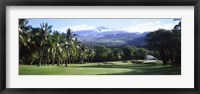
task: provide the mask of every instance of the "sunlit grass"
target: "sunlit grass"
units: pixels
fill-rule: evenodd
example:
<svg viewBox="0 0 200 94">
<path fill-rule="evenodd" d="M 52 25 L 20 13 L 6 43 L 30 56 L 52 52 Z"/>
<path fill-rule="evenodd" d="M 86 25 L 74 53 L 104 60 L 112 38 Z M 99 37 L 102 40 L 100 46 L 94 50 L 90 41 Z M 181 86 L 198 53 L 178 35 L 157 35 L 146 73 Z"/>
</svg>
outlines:
<svg viewBox="0 0 200 94">
<path fill-rule="evenodd" d="M 153 61 L 153 62 L 141 60 L 140 63 L 134 63 L 134 61 L 125 61 L 107 62 L 92 63 L 82 64 L 68 64 L 68 67 L 63 66 L 65 65 L 59 66 L 56 65 L 52 66 L 53 65 L 45 66 L 41 66 L 39 67 L 35 65 L 20 65 L 19 68 L 19 75 L 180 75 L 181 73 L 181 69 L 182 68 L 169 65 L 162 65 L 160 61 Z M 146 62 L 151 62 L 149 63 L 144 63 Z"/>
</svg>

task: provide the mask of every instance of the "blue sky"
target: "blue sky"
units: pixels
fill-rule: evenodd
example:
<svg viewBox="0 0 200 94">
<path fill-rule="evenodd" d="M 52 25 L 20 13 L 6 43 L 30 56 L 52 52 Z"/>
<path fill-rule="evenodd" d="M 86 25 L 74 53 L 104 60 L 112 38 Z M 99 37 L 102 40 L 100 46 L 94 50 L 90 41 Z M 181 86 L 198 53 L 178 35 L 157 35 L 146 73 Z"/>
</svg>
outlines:
<svg viewBox="0 0 200 94">
<path fill-rule="evenodd" d="M 53 25 L 53 30 L 58 30 L 61 32 L 65 32 L 67 28 L 71 28 L 73 32 L 81 30 L 92 30 L 96 28 L 97 27 L 101 26 L 109 28 L 110 31 L 114 29 L 123 30 L 130 32 L 139 32 L 150 31 L 155 30 L 160 28 L 167 29 L 172 29 L 174 25 L 175 25 L 180 21 L 175 21 L 172 19 L 70 19 L 57 19 L 39 18 L 34 18 L 32 19 L 28 19 L 29 23 L 28 24 L 33 26 L 34 27 L 40 27 L 40 23 L 48 23 L 49 25 Z"/>
</svg>

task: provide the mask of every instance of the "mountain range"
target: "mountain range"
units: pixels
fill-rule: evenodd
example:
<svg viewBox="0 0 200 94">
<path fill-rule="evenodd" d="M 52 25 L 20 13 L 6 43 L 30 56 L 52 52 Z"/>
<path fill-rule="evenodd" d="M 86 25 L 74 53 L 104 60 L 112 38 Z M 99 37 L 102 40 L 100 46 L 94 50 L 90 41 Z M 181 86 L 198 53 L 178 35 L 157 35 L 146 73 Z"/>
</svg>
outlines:
<svg viewBox="0 0 200 94">
<path fill-rule="evenodd" d="M 122 46 L 127 45 L 144 46 L 146 45 L 145 38 L 146 34 L 148 34 L 148 32 L 142 32 L 144 33 L 136 32 L 131 32 L 122 30 L 112 29 L 105 27 L 100 26 L 93 30 L 84 30 L 74 31 L 73 33 L 75 34 L 79 41 L 89 45 L 103 45 L 111 47 Z"/>
</svg>

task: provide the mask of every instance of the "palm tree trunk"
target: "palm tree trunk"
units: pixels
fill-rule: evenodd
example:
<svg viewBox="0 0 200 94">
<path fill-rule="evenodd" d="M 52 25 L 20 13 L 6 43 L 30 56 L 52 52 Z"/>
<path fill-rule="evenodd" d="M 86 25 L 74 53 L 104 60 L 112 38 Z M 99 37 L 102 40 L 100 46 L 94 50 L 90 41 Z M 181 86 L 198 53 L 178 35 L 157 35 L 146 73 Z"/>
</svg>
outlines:
<svg viewBox="0 0 200 94">
<path fill-rule="evenodd" d="M 41 57 L 38 65 L 39 66 L 41 66 L 42 58 Z"/>
<path fill-rule="evenodd" d="M 44 48 L 43 46 L 42 51 L 40 48 L 40 60 L 38 66 L 41 66 L 43 56 Z"/>
<path fill-rule="evenodd" d="M 52 60 L 52 64 L 54 67 L 55 58 Z"/>
<path fill-rule="evenodd" d="M 33 63 L 33 58 L 31 61 L 31 66 Z"/>
<path fill-rule="evenodd" d="M 60 60 L 58 58 L 57 63 L 57 65 L 60 66 Z"/>
<path fill-rule="evenodd" d="M 63 60 L 60 61 L 61 65 L 63 64 Z"/>
<path fill-rule="evenodd" d="M 69 66 L 67 65 L 67 61 L 68 60 L 64 61 L 65 65 L 65 67 Z"/>
</svg>

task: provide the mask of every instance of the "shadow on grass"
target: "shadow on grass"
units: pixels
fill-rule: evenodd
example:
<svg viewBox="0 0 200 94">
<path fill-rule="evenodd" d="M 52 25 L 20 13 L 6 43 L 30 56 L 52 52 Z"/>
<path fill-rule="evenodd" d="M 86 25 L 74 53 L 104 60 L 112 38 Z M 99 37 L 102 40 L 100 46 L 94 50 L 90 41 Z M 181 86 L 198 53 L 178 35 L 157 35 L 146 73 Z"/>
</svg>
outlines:
<svg viewBox="0 0 200 94">
<path fill-rule="evenodd" d="M 144 68 L 147 67 L 145 68 L 156 66 L 159 64 L 142 64 L 130 65 L 132 64 L 128 65 L 111 65 L 103 64 L 101 65 L 92 65 L 86 66 L 82 66 L 80 67 L 94 68 L 120 68 L 131 69 L 140 68 Z"/>
<path fill-rule="evenodd" d="M 129 72 L 114 73 L 110 74 L 105 74 L 108 75 L 181 75 L 181 69 L 179 68 L 165 67 L 163 68 L 141 68 L 133 70 Z M 104 74 L 97 74 L 100 75 L 106 75 Z"/>
<path fill-rule="evenodd" d="M 109 74 L 105 74 L 108 75 L 181 75 L 181 68 L 179 67 L 171 66 L 167 66 L 155 64 L 136 64 L 134 65 L 94 65 L 86 66 L 82 66 L 80 67 L 95 68 L 115 68 L 128 69 L 132 69 L 132 71 L 128 72 L 115 73 Z M 104 74 L 97 74 L 100 75 L 106 75 Z"/>
</svg>

